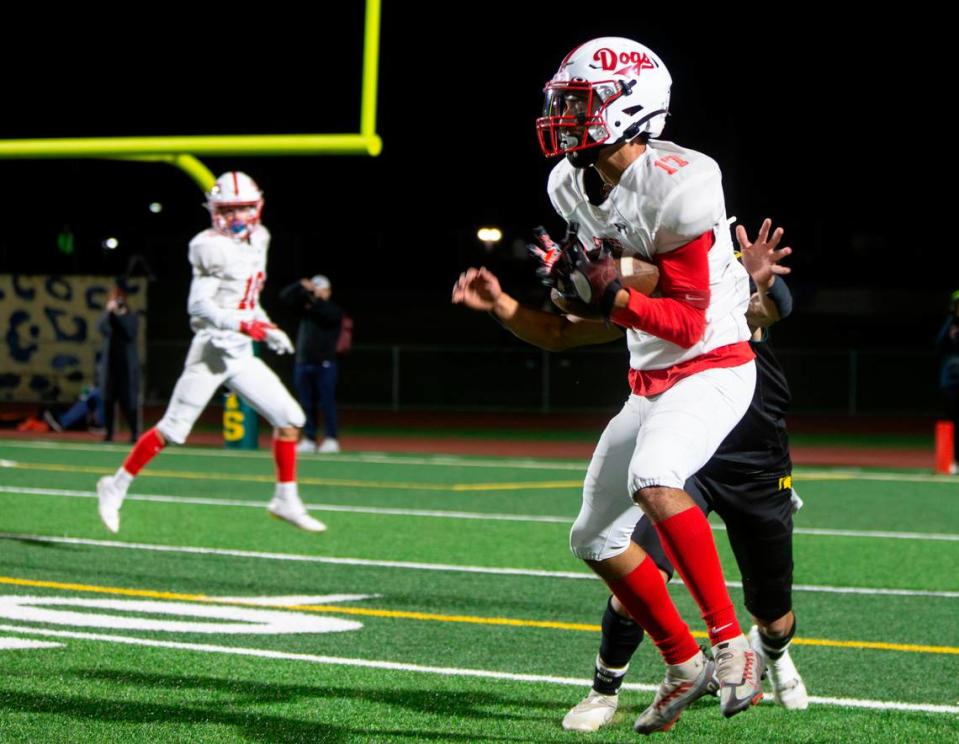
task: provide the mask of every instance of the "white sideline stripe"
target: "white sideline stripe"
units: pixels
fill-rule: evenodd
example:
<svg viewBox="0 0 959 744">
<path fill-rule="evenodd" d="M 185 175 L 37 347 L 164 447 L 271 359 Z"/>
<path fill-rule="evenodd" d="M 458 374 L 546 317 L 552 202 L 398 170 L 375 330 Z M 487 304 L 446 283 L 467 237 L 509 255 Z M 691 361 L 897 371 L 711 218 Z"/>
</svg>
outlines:
<svg viewBox="0 0 959 744">
<path fill-rule="evenodd" d="M 18 638 L 0 637 L 0 651 L 7 650 L 18 650 L 35 649 L 56 648 L 63 647 L 63 644 L 52 642 L 45 642 Z"/>
<path fill-rule="evenodd" d="M 507 468 L 585 472 L 587 459 L 547 459 L 502 457 L 497 459 L 464 457 L 447 455 L 405 457 L 384 453 L 368 452 L 364 453 L 341 453 L 333 455 L 307 455 L 300 458 L 300 462 L 333 463 L 337 462 L 450 467 Z M 837 467 L 828 470 L 811 466 L 794 467 L 793 474 L 797 481 L 861 480 L 865 481 L 933 483 L 959 486 L 959 480 L 955 476 L 874 471 L 865 472 L 858 469 Z M 101 453 L 106 451 L 126 454 L 130 448 L 125 445 L 90 445 L 53 442 L 4 440 L 0 439 L 0 448 L 4 447 L 45 450 L 60 449 Z M 250 459 L 272 459 L 272 454 L 265 452 L 230 451 L 187 446 L 183 447 L 169 447 L 164 450 L 164 456 L 189 456 Z"/>
<path fill-rule="evenodd" d="M 480 520 L 555 523 L 571 525 L 574 518 L 559 516 L 524 515 L 431 510 L 425 510 L 379 507 L 365 507 L 331 504 L 307 503 L 308 508 L 318 511 L 359 513 L 400 516 L 409 516 Z M 135 501 L 190 504 L 196 505 L 265 508 L 268 501 L 246 500 L 212 499 L 199 497 L 185 497 L 157 494 L 139 494 L 126 496 L 125 501 Z M 77 498 L 97 498 L 96 492 L 74 490 L 0 486 L 0 493 L 19 493 L 37 495 L 63 496 Z"/>
<path fill-rule="evenodd" d="M 584 572 L 568 572 L 531 569 L 506 568 L 365 559 L 227 549 L 135 543 L 115 541 L 0 532 L 0 539 L 20 540 L 148 551 L 234 557 L 312 563 L 421 570 L 548 578 L 585 579 L 590 580 L 598 578 L 593 574 Z"/>
<path fill-rule="evenodd" d="M 959 591 L 917 590 L 882 588 L 860 587 L 849 587 L 822 585 L 797 585 L 793 584 L 792 591 L 801 591 L 827 593 L 868 595 L 875 596 L 906 596 L 952 598 L 959 598 Z M 742 582 L 726 582 L 728 586 L 742 588 Z"/>
<path fill-rule="evenodd" d="M 950 533 L 892 532 L 894 531 L 853 530 L 818 528 L 794 528 L 794 534 L 821 536 L 857 537 L 940 541 L 959 542 L 959 535 Z M 716 527 L 721 530 L 726 527 Z"/>
<path fill-rule="evenodd" d="M 535 523 L 547 523 L 571 525 L 574 520 L 570 517 L 551 515 L 535 515 L 408 509 L 380 507 L 364 507 L 334 504 L 306 503 L 309 508 L 316 511 L 358 513 L 400 516 L 429 517 L 489 521 L 509 521 Z M 793 533 L 799 535 L 852 537 L 959 542 L 959 534 L 830 529 L 826 528 L 794 528 Z M 213 499 L 198 497 L 186 497 L 157 494 L 127 495 L 126 501 L 191 504 L 196 505 L 265 508 L 267 501 L 247 500 Z M 96 498 L 96 492 L 75 490 L 0 486 L 0 493 L 15 493 L 83 498 Z M 712 530 L 726 531 L 725 524 L 711 523 Z"/>
<path fill-rule="evenodd" d="M 865 472 L 855 469 L 842 469 L 826 470 L 809 467 L 798 467 L 793 470 L 794 478 L 799 481 L 850 481 L 899 482 L 924 483 L 959 486 L 959 479 L 952 475 L 918 474 L 887 472 Z M 955 491 L 959 495 L 959 488 Z"/>
<path fill-rule="evenodd" d="M 132 645 L 219 654 L 305 662 L 315 664 L 345 666 L 440 675 L 450 677 L 467 677 L 569 686 L 586 687 L 592 684 L 592 680 L 541 675 L 508 673 L 487 670 L 429 666 L 386 661 L 323 656 L 249 648 L 154 640 L 134 637 L 67 631 L 58 631 L 22 626 L 0 625 L 0 631 Z M 842 707 L 947 714 L 959 714 L 959 706 L 955 706 L 826 697 L 809 697 L 810 703 Z M 656 684 L 627 683 L 622 686 L 627 689 L 650 692 L 657 688 Z"/>
<path fill-rule="evenodd" d="M 594 580 L 599 578 L 591 573 L 460 565 L 350 558 L 197 547 L 134 543 L 104 540 L 0 532 L 0 539 L 77 545 L 158 552 L 220 556 L 285 561 L 431 571 L 582 580 Z M 959 599 L 959 591 L 949 591 L 848 587 L 821 585 L 793 585 L 793 591 L 820 592 L 842 594 L 929 597 Z M 725 585 L 735 588 L 742 588 L 741 582 L 727 581 Z"/>
</svg>

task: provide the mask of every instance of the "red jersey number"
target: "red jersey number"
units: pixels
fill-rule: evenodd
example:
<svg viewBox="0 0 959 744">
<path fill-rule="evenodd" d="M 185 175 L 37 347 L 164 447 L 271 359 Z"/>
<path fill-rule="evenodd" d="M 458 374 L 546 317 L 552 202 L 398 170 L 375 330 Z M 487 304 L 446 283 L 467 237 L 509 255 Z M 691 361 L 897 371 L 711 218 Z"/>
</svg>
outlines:
<svg viewBox="0 0 959 744">
<path fill-rule="evenodd" d="M 248 309 L 254 309 L 265 282 L 265 276 L 264 272 L 260 271 L 253 275 L 247 279 L 243 297 L 239 304 L 239 309 L 243 310 Z"/>
</svg>

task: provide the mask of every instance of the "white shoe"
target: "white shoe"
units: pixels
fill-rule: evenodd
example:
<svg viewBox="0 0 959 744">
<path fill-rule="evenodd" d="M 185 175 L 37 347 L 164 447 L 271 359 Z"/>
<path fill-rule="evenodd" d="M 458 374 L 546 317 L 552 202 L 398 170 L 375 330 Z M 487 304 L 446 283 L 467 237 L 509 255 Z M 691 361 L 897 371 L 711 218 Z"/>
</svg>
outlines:
<svg viewBox="0 0 959 744">
<path fill-rule="evenodd" d="M 762 679 L 764 668 L 764 657 L 753 649 L 745 636 L 741 635 L 713 646 L 712 650 L 716 663 L 716 674 L 720 683 L 720 705 L 723 715 L 728 718 L 760 702 L 763 696 Z"/>
<path fill-rule="evenodd" d="M 316 450 L 316 445 L 315 441 L 304 437 L 296 446 L 295 451 L 298 453 L 314 453 Z"/>
<path fill-rule="evenodd" d="M 612 719 L 618 707 L 618 694 L 606 695 L 591 689 L 589 694 L 566 714 L 562 722 L 562 726 L 565 730 L 572 731 L 592 732 L 608 724 Z"/>
<path fill-rule="evenodd" d="M 752 626 L 749 635 L 749 641 L 754 650 L 763 656 L 771 683 L 774 700 L 783 707 L 789 710 L 804 710 L 808 708 L 808 694 L 803 681 L 789 654 L 788 649 L 784 651 L 781 657 L 775 660 L 766 657 L 757 626 Z"/>
<path fill-rule="evenodd" d="M 710 693 L 715 673 L 715 666 L 713 660 L 706 657 L 700 650 L 697 655 L 682 664 L 668 665 L 664 681 L 659 685 L 653 702 L 635 721 L 634 730 L 643 734 L 669 730 L 678 720 L 683 710 L 698 699 Z"/>
<path fill-rule="evenodd" d="M 325 524 L 309 515 L 302 501 L 297 494 L 289 495 L 283 495 L 277 493 L 267 507 L 268 512 L 276 518 L 284 520 L 305 531 L 317 533 L 325 531 L 327 528 Z"/>
<path fill-rule="evenodd" d="M 331 438 L 325 438 L 316 451 L 319 453 L 340 453 L 340 446 L 337 439 Z"/>
<path fill-rule="evenodd" d="M 954 475 L 959 474 L 959 463 L 955 462 L 952 462 L 949 467 L 949 474 Z"/>
<path fill-rule="evenodd" d="M 119 512 L 125 495 L 116 487 L 113 476 L 103 476 L 97 483 L 96 487 L 98 498 L 98 512 L 102 522 L 110 532 L 117 533 L 119 529 Z"/>
</svg>

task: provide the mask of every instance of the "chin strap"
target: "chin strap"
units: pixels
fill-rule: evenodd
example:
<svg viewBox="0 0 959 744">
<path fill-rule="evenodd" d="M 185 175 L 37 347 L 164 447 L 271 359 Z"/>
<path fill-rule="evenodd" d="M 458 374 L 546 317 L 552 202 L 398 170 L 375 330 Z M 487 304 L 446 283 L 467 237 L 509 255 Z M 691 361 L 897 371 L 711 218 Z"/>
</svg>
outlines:
<svg viewBox="0 0 959 744">
<path fill-rule="evenodd" d="M 573 151 L 566 154 L 568 161 L 576 168 L 580 169 L 594 166 L 598 160 L 599 152 L 601 148 L 597 146 Z"/>
</svg>

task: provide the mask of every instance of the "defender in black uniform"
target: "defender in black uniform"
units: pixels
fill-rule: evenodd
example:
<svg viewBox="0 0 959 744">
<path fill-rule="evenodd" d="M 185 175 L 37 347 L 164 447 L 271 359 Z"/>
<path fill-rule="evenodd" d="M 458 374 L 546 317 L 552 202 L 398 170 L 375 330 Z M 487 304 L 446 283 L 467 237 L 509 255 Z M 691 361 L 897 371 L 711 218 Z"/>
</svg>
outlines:
<svg viewBox="0 0 959 744">
<path fill-rule="evenodd" d="M 791 613 L 793 491 L 791 487 L 791 463 L 784 417 L 791 396 L 781 366 L 766 341 L 752 340 L 751 345 L 756 355 L 757 381 L 753 399 L 744 417 L 721 445 L 711 460 L 686 483 L 697 505 L 706 513 L 714 511 L 723 519 L 742 578 L 746 607 L 762 627 L 773 623 Z M 638 522 L 632 538 L 647 552 L 665 575 L 671 579 L 673 570 L 648 519 L 643 518 Z M 780 295 L 789 296 L 785 283 L 781 279 L 775 285 Z M 794 621 L 785 624 L 795 626 Z"/>
<path fill-rule="evenodd" d="M 776 702 L 790 709 L 804 709 L 809 705 L 805 687 L 787 651 L 796 627 L 791 601 L 792 571 L 792 514 L 801 504 L 791 485 L 791 462 L 784 418 L 791 398 L 783 370 L 768 344 L 766 327 L 792 312 L 792 296 L 780 275 L 763 294 L 776 306 L 763 323 L 759 318 L 761 301 L 754 292 L 747 319 L 755 330 L 751 345 L 756 355 L 757 377 L 755 393 L 747 413 L 721 445 L 711 460 L 686 483 L 684 488 L 706 514 L 714 510 L 722 518 L 741 573 L 746 606 L 756 623 L 749 634 L 753 645 L 765 658 Z M 631 659 L 643 637 L 643 630 L 611 596 L 602 620 L 602 638 L 594 672 L 594 685 L 587 697 L 567 713 L 562 725 L 569 730 L 594 731 L 610 721 L 618 706 L 618 692 Z M 641 518 L 631 538 L 654 560 L 667 582 L 674 571 L 649 520 Z"/>
</svg>

